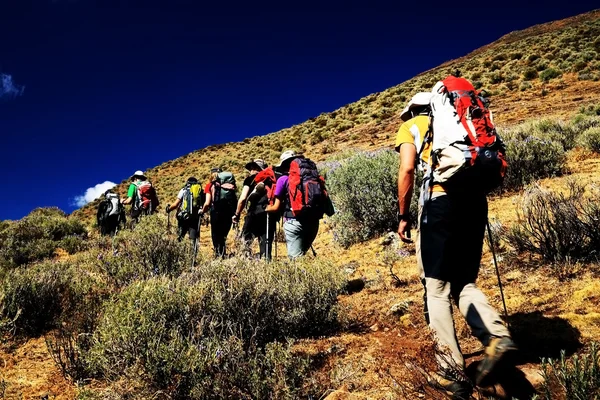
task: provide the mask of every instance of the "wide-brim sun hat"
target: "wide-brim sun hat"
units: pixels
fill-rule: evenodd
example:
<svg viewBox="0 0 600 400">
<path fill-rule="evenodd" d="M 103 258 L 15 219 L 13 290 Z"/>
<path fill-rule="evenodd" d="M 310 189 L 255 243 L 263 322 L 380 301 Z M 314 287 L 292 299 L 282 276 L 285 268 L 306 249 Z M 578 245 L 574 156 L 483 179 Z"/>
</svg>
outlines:
<svg viewBox="0 0 600 400">
<path fill-rule="evenodd" d="M 401 120 L 405 122 L 412 118 L 412 110 L 417 107 L 421 107 L 429 105 L 432 96 L 432 92 L 420 92 L 415 94 L 401 113 L 400 116 Z"/>
<path fill-rule="evenodd" d="M 283 152 L 280 157 L 280 163 L 275 167 L 279 168 L 287 164 L 300 155 L 293 150 L 286 150 L 288 151 Z"/>
<path fill-rule="evenodd" d="M 142 179 L 146 179 L 146 177 L 143 171 L 139 170 L 132 175 L 130 179 L 135 179 L 133 178 L 138 177 Z"/>
<path fill-rule="evenodd" d="M 260 170 L 260 171 L 264 170 L 267 166 L 266 162 L 264 160 L 260 159 L 253 159 L 255 160 L 249 162 L 245 165 L 245 169 L 248 170 Z"/>
</svg>

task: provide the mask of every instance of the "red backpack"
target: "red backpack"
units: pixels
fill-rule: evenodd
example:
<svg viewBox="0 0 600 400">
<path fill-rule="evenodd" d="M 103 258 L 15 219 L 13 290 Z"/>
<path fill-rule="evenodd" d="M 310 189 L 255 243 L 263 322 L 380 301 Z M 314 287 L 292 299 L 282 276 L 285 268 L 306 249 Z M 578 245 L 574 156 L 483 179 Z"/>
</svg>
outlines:
<svg viewBox="0 0 600 400">
<path fill-rule="evenodd" d="M 310 215 L 321 219 L 324 213 L 328 215 L 333 215 L 333 207 L 325 186 L 325 182 L 324 177 L 320 176 L 316 165 L 312 160 L 303 157 L 299 157 L 292 160 L 289 169 L 288 188 L 291 210 L 294 217 L 298 217 Z"/>
<path fill-rule="evenodd" d="M 431 158 L 433 181 L 450 188 L 454 185 L 458 187 L 476 187 L 486 192 L 490 191 L 501 185 L 507 170 L 504 146 L 496 131 L 491 112 L 487 106 L 487 102 L 467 79 L 450 76 L 436 84 L 432 90 L 431 107 L 431 125 L 425 140 L 432 143 L 432 154 Z"/>
<path fill-rule="evenodd" d="M 269 167 L 256 174 L 254 180 L 255 184 L 263 182 L 267 193 L 268 204 L 273 204 L 275 199 L 275 195 L 274 195 L 276 184 L 277 178 L 275 173 L 272 167 Z"/>
<path fill-rule="evenodd" d="M 159 201 L 154 188 L 150 181 L 143 181 L 136 184 L 137 189 L 136 204 L 136 209 L 143 210 L 148 213 L 152 213 L 157 210 L 159 205 Z"/>
</svg>

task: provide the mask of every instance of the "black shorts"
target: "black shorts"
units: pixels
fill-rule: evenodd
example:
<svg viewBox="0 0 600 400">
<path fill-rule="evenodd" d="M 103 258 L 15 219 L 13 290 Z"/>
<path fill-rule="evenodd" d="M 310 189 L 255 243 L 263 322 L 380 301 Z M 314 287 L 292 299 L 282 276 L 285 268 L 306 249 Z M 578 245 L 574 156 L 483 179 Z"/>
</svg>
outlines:
<svg viewBox="0 0 600 400">
<path fill-rule="evenodd" d="M 184 237 L 187 234 L 189 234 L 190 240 L 194 240 L 199 237 L 199 216 L 194 216 L 196 217 L 191 217 L 186 220 L 178 220 L 179 228 L 179 233 L 180 237 Z"/>
</svg>

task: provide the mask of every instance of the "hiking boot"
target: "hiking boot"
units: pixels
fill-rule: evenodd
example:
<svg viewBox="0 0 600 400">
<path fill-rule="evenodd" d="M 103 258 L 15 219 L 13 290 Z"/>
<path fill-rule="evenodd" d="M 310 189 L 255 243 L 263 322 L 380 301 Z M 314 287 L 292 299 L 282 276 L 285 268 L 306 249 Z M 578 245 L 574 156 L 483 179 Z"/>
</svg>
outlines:
<svg viewBox="0 0 600 400">
<path fill-rule="evenodd" d="M 453 400 L 467 400 L 471 399 L 471 395 L 473 391 L 473 386 L 469 381 L 465 380 L 458 380 L 458 381 L 449 379 L 438 374 L 432 374 L 428 381 L 429 385 L 437 389 L 445 392 Z"/>
<path fill-rule="evenodd" d="M 507 360 L 507 356 L 517 351 L 518 350 L 516 345 L 510 337 L 507 336 L 503 337 L 493 337 L 490 341 L 489 345 L 486 348 L 484 357 L 478 365 L 477 370 L 476 384 L 479 386 L 485 386 L 493 371 L 497 370 L 499 366 Z"/>
</svg>

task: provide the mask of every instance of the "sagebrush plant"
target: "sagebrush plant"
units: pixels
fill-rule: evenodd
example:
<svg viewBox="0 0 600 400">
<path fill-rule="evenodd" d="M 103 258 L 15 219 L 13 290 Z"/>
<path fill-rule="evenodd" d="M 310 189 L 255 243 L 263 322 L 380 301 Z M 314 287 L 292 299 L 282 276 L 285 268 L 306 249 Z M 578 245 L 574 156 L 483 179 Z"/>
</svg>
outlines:
<svg viewBox="0 0 600 400">
<path fill-rule="evenodd" d="M 556 400 L 560 399 L 579 400 L 588 400 L 600 398 L 600 344 L 595 342 L 590 345 L 589 349 L 586 353 L 573 356 L 569 361 L 565 355 L 565 351 L 561 352 L 560 359 L 556 360 L 550 359 L 542 359 L 542 373 L 544 378 L 543 387 L 543 392 L 545 400 Z"/>
<path fill-rule="evenodd" d="M 578 138 L 578 144 L 582 147 L 592 151 L 596 153 L 600 153 L 600 126 L 596 126 L 594 127 L 590 127 L 583 131 Z"/>
<path fill-rule="evenodd" d="M 597 260 L 600 247 L 600 231 L 597 226 L 600 219 L 600 192 L 597 187 L 592 187 L 586 192 L 585 187 L 571 179 L 566 193 L 551 192 L 535 185 L 527 189 L 523 196 L 521 205 L 518 211 L 518 222 L 509 229 L 504 237 L 518 253 L 529 252 L 537 255 L 559 267 L 568 261 L 588 261 Z"/>
<path fill-rule="evenodd" d="M 337 213 L 332 217 L 335 240 L 344 247 L 367 240 L 390 231 L 395 231 L 398 226 L 398 212 L 397 179 L 399 163 L 398 154 L 392 150 L 385 149 L 372 152 L 357 152 L 344 159 L 331 161 L 323 164 L 327 175 L 327 184 Z M 419 190 L 419 182 L 416 182 L 411 210 L 414 218 L 416 211 L 416 202 Z"/>
<path fill-rule="evenodd" d="M 82 222 L 77 219 L 69 217 L 62 211 L 57 208 L 38 208 L 25 217 L 18 221 L 5 223 L 0 231 L 0 267 L 10 268 L 41 260 L 52 256 L 57 248 L 64 247 L 67 252 L 73 253 L 84 249 L 83 240 L 88 234 Z"/>
<path fill-rule="evenodd" d="M 12 322 L 14 329 L 29 334 L 37 334 L 59 325 L 61 319 L 68 320 L 78 315 L 79 311 L 87 306 L 88 301 L 94 302 L 103 297 L 106 292 L 106 286 L 102 278 L 78 266 L 68 263 L 46 262 L 25 268 L 11 269 L 6 275 L 0 286 L 0 316 Z"/>
<path fill-rule="evenodd" d="M 178 277 L 160 276 L 132 283 L 109 301 L 94 335 L 94 344 L 88 353 L 88 361 L 93 371 L 110 379 L 122 376 L 139 377 L 150 386 L 167 392 L 175 398 L 264 398 L 271 390 L 274 398 L 297 398 L 305 361 L 291 354 L 288 346 L 276 344 L 290 338 L 301 337 L 322 333 L 335 328 L 337 319 L 337 296 L 343 288 L 343 274 L 338 268 L 318 260 L 293 262 L 265 262 L 234 258 L 227 260 L 202 260 L 195 269 Z"/>
<path fill-rule="evenodd" d="M 98 255 L 97 264 L 99 269 L 109 277 L 116 286 L 123 286 L 135 280 L 163 274 L 176 276 L 186 269 L 191 268 L 191 247 L 188 240 L 180 242 L 174 236 L 166 234 L 166 222 L 164 216 L 158 215 L 152 215 L 141 219 L 133 231 L 128 230 L 120 233 L 116 238 L 113 247 L 107 248 Z"/>
</svg>

